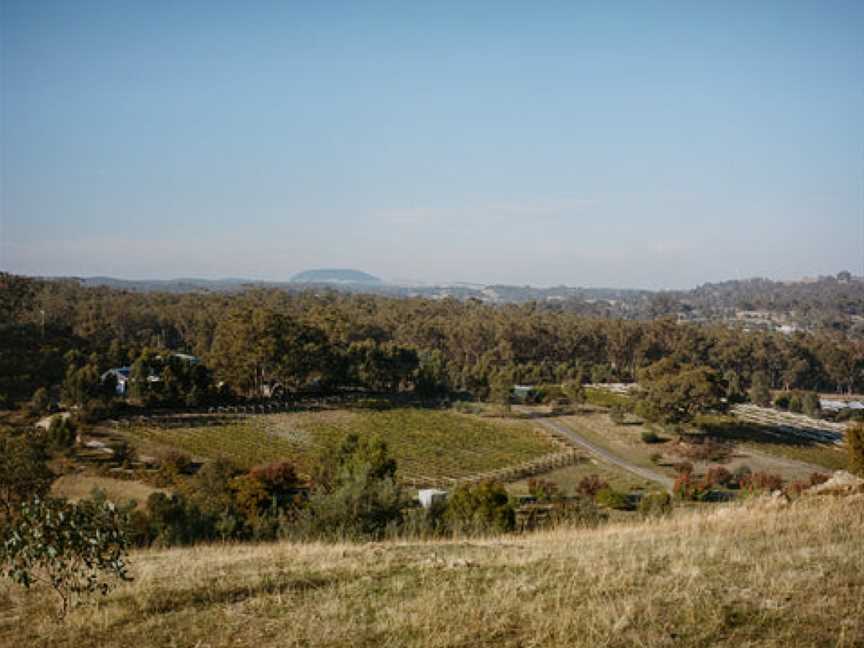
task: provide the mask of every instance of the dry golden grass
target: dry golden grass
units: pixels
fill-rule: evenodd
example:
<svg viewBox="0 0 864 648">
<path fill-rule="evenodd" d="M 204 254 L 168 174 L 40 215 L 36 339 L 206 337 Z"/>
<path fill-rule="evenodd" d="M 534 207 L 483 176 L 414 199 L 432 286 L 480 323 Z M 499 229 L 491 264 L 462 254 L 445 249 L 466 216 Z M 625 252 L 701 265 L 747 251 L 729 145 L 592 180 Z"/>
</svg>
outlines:
<svg viewBox="0 0 864 648">
<path fill-rule="evenodd" d="M 74 501 L 90 496 L 94 488 L 98 488 L 105 492 L 108 498 L 114 502 L 123 503 L 129 500 L 135 500 L 139 506 L 146 504 L 147 499 L 153 492 L 168 492 L 137 481 L 116 479 L 98 476 L 82 474 L 70 474 L 61 476 L 52 485 L 52 494 L 61 497 Z"/>
<path fill-rule="evenodd" d="M 0 646 L 99 646 L 211 646 L 784 646 L 864 646 L 864 501 L 859 498 L 806 498 L 781 509 L 758 502 L 685 512 L 668 519 L 617 524 L 593 530 L 565 530 L 471 541 L 401 542 L 361 545 L 289 544 L 214 546 L 137 553 L 132 559 L 135 582 L 122 586 L 105 600 L 76 609 L 63 626 L 50 621 L 52 600 L 44 593 L 24 594 L 4 583 L 0 587 Z"/>
</svg>

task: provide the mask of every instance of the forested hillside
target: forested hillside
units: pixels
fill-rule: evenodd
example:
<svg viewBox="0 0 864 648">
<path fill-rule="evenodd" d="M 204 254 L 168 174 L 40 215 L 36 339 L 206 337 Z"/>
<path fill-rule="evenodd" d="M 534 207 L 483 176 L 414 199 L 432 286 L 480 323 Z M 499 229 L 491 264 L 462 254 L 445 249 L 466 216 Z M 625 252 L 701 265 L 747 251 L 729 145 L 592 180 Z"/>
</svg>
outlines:
<svg viewBox="0 0 864 648">
<path fill-rule="evenodd" d="M 458 391 L 484 399 L 499 376 L 516 383 L 559 382 L 580 375 L 595 382 L 634 380 L 638 370 L 669 356 L 680 364 L 712 367 L 739 390 L 746 390 L 756 376 L 773 388 L 849 391 L 864 390 L 864 341 L 840 331 L 786 333 L 736 330 L 720 324 L 679 322 L 672 318 L 632 321 L 591 318 L 533 304 L 494 306 L 471 301 L 442 300 L 270 290 L 250 290 L 235 294 L 131 292 L 106 288 L 86 288 L 73 281 L 42 281 L 2 274 L 0 288 L 0 397 L 9 403 L 29 399 L 38 386 L 62 384 L 71 368 L 93 376 L 113 367 L 154 362 L 165 349 L 198 355 L 213 374 L 209 376 L 186 376 L 177 380 L 202 380 L 201 387 L 219 385 L 235 397 L 259 397 L 276 381 L 289 391 L 324 391 L 349 388 L 376 391 L 412 390 L 432 395 Z"/>
</svg>

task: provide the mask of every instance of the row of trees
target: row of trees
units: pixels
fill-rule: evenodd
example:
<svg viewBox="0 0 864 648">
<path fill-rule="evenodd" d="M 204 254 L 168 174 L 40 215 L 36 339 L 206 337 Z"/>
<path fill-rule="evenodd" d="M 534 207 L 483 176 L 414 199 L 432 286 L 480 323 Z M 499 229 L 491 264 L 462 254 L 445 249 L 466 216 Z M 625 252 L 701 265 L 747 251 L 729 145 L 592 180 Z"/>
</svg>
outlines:
<svg viewBox="0 0 864 648">
<path fill-rule="evenodd" d="M 182 351 L 197 355 L 213 370 L 213 383 L 224 381 L 242 396 L 262 395 L 274 382 L 298 390 L 358 387 L 379 391 L 416 388 L 431 393 L 463 390 L 483 399 L 502 372 L 520 383 L 565 382 L 581 373 L 590 381 L 631 381 L 638 377 L 640 370 L 668 357 L 680 365 L 710 367 L 745 393 L 760 375 L 770 389 L 837 391 L 864 390 L 864 341 L 836 332 L 784 334 L 735 330 L 719 325 L 680 324 L 673 319 L 634 321 L 590 319 L 532 304 L 508 306 L 328 293 L 293 294 L 275 290 L 253 290 L 236 294 L 185 294 L 131 293 L 107 289 L 83 288 L 73 282 L 43 282 L 5 275 L 3 291 L 16 297 L 4 299 L 0 340 L 0 395 L 11 401 L 28 399 L 39 385 L 62 383 L 66 367 L 63 357 L 72 348 L 87 357 L 99 353 L 101 365 L 135 361 L 146 349 Z"/>
</svg>

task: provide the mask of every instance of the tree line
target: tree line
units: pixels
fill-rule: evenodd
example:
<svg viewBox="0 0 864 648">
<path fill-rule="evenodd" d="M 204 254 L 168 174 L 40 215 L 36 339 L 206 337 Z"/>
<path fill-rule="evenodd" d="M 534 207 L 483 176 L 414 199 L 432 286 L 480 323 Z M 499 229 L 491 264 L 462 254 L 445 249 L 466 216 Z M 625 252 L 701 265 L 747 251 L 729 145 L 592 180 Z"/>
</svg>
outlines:
<svg viewBox="0 0 864 648">
<path fill-rule="evenodd" d="M 669 357 L 678 365 L 710 367 L 745 393 L 755 381 L 764 381 L 769 389 L 853 392 L 864 388 L 864 342 L 841 331 L 786 333 L 736 330 L 719 324 L 680 323 L 671 317 L 636 321 L 594 319 L 534 304 L 495 306 L 473 302 L 342 294 L 330 291 L 291 293 L 278 290 L 251 290 L 235 294 L 207 293 L 136 293 L 106 288 L 84 288 L 74 281 L 46 281 L 0 274 L 0 398 L 8 404 L 29 400 L 37 387 L 64 384 L 71 366 L 92 376 L 110 367 L 144 365 L 169 352 L 185 352 L 201 358 L 209 374 L 192 378 L 177 376 L 174 400 L 185 399 L 194 382 L 204 399 L 220 384 L 239 398 L 264 398 L 276 384 L 290 392 L 360 389 L 385 392 L 411 390 L 431 395 L 458 392 L 485 399 L 501 374 L 520 384 L 561 383 L 582 375 L 591 382 L 636 381 L 641 370 Z"/>
</svg>

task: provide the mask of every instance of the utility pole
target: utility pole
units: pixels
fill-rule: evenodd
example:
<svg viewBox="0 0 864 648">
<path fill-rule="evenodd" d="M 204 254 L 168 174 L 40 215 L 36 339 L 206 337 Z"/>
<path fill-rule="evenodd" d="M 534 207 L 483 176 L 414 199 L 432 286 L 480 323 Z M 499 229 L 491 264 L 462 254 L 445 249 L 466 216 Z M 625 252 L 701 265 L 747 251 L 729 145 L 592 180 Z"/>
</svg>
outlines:
<svg viewBox="0 0 864 648">
<path fill-rule="evenodd" d="M 42 338 L 44 341 L 45 333 L 45 311 L 41 309 L 40 308 L 41 318 L 41 332 Z"/>
</svg>

